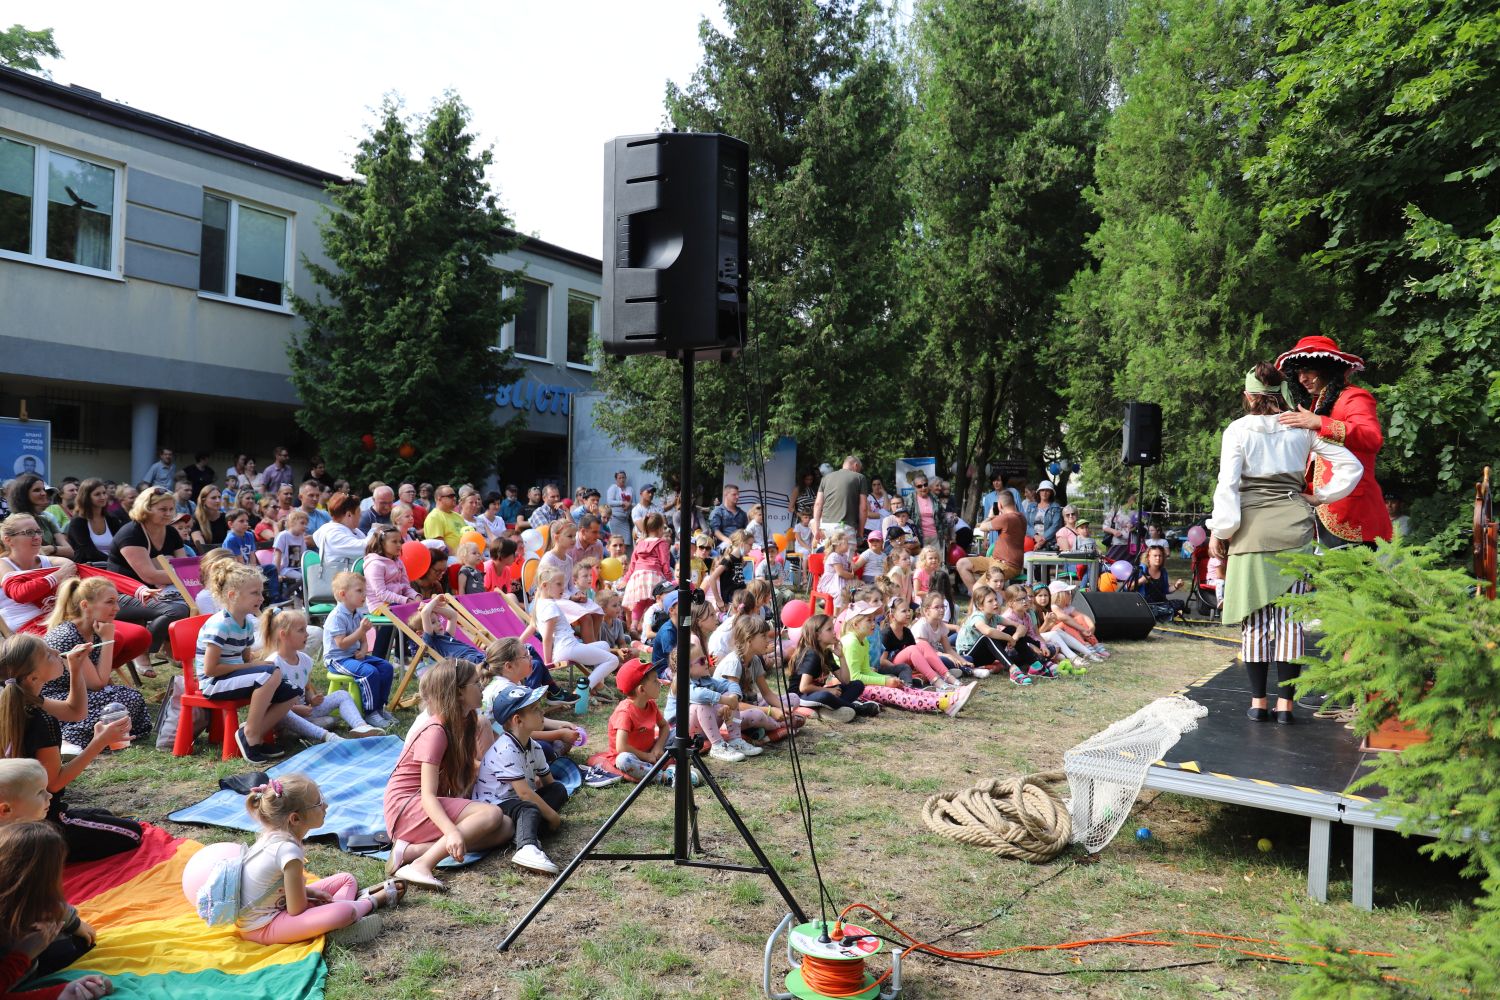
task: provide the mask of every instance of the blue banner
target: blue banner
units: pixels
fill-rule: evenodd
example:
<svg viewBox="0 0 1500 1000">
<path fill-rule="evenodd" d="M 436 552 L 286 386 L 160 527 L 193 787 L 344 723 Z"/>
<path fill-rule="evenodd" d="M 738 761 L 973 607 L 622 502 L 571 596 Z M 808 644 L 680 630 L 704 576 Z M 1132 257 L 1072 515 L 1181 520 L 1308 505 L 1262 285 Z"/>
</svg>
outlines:
<svg viewBox="0 0 1500 1000">
<path fill-rule="evenodd" d="M 7 480 L 29 472 L 34 472 L 45 480 L 51 474 L 50 449 L 50 422 L 39 420 L 22 421 L 15 418 L 0 418 L 0 476 Z"/>
</svg>

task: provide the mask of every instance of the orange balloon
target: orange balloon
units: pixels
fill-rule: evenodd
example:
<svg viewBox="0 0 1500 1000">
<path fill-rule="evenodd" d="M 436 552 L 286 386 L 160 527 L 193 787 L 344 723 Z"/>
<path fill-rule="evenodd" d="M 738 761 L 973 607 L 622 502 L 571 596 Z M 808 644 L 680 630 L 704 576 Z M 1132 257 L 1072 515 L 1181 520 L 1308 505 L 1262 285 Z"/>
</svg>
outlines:
<svg viewBox="0 0 1500 1000">
<path fill-rule="evenodd" d="M 538 529 L 541 535 L 544 547 L 550 544 L 550 523 L 543 523 Z"/>
<path fill-rule="evenodd" d="M 1099 574 L 1099 578 L 1097 582 L 1097 589 L 1104 592 L 1113 592 L 1117 590 L 1118 586 L 1118 582 L 1112 574 L 1106 571 Z"/>
<path fill-rule="evenodd" d="M 778 550 L 782 552 L 786 552 L 788 541 L 788 537 L 786 533 L 777 533 L 772 536 Z"/>
<path fill-rule="evenodd" d="M 483 535 L 477 531 L 467 531 L 461 537 L 460 542 L 474 542 L 482 551 L 487 543 L 486 542 Z"/>
</svg>

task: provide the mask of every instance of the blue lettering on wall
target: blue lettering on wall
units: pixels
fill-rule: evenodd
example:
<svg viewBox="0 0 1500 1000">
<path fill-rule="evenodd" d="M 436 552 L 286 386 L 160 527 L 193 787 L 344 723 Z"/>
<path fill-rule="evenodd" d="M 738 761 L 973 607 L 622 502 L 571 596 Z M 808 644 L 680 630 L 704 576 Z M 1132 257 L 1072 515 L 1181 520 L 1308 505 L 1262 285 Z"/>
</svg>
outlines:
<svg viewBox="0 0 1500 1000">
<path fill-rule="evenodd" d="M 494 394 L 495 405 L 503 407 L 508 405 L 516 409 L 527 410 L 535 409 L 539 413 L 551 413 L 565 415 L 570 414 L 572 394 L 577 390 L 567 386 L 544 384 L 523 378 L 512 385 L 499 387 Z"/>
</svg>

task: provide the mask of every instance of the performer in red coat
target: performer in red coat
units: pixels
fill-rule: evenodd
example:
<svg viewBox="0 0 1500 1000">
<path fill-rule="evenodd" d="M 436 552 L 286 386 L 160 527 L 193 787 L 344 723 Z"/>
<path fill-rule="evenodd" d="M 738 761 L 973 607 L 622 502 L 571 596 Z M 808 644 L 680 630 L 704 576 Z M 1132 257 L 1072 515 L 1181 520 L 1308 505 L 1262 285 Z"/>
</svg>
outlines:
<svg viewBox="0 0 1500 1000">
<path fill-rule="evenodd" d="M 1275 363 L 1290 379 L 1297 411 L 1280 414 L 1280 423 L 1316 431 L 1321 438 L 1350 449 L 1364 466 L 1364 474 L 1352 493 L 1344 499 L 1317 508 L 1321 539 L 1327 547 L 1392 538 L 1392 523 L 1375 473 L 1376 457 L 1384 442 L 1375 399 L 1370 392 L 1349 382 L 1350 375 L 1365 369 L 1361 357 L 1341 351 L 1331 338 L 1316 335 L 1303 337 L 1293 349 L 1281 355 Z M 1331 473 L 1326 463 L 1315 457 L 1307 475 L 1309 491 L 1326 485 Z"/>
</svg>

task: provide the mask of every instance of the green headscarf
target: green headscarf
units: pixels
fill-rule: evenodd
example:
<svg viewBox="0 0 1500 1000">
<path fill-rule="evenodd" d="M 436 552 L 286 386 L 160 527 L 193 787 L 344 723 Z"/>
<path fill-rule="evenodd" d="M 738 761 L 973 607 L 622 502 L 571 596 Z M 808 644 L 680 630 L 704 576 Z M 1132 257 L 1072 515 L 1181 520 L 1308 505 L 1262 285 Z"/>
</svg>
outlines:
<svg viewBox="0 0 1500 1000">
<path fill-rule="evenodd" d="M 1269 387 L 1257 378 L 1254 368 L 1246 373 L 1244 387 L 1245 392 L 1255 394 L 1281 395 L 1288 411 L 1295 411 L 1296 407 L 1293 401 L 1288 380 L 1283 380 L 1278 388 Z"/>
</svg>

